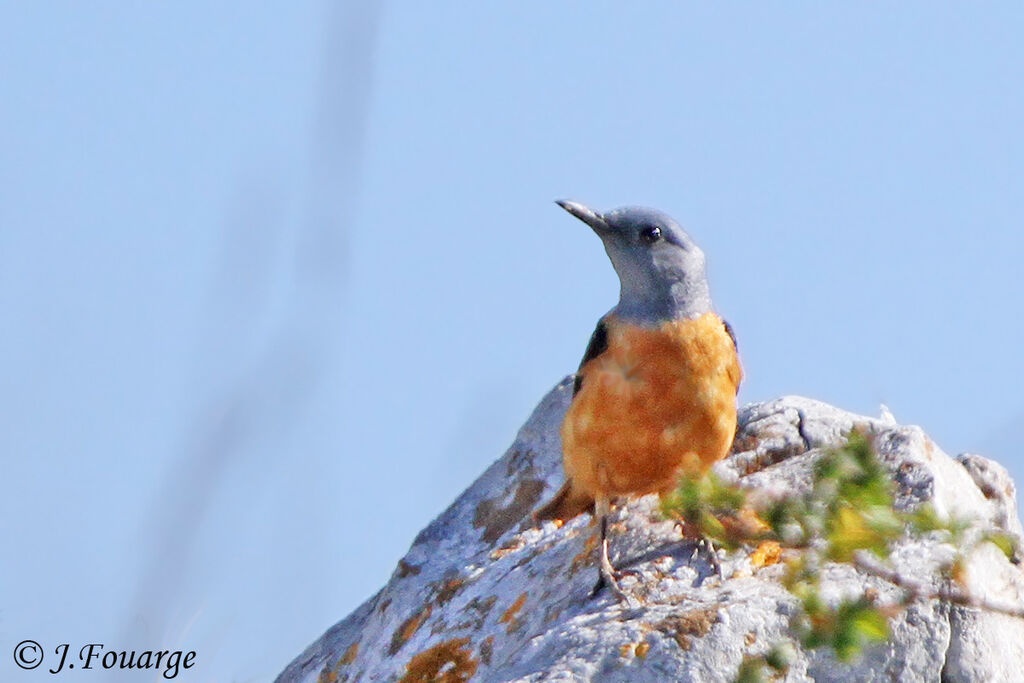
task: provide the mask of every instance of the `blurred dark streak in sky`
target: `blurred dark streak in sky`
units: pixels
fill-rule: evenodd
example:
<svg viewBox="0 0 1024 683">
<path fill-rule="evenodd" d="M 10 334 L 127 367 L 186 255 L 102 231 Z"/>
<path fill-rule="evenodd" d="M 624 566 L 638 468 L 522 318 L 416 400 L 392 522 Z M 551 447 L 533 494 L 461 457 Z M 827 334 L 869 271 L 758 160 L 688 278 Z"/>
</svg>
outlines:
<svg viewBox="0 0 1024 683">
<path fill-rule="evenodd" d="M 372 82 L 379 7 L 375 2 L 363 1 L 329 4 L 326 10 L 323 61 L 313 133 L 310 184 L 305 211 L 293 240 L 285 240 L 274 210 L 273 188 L 261 188 L 267 195 L 242 197 L 227 224 L 220 269 L 209 294 L 208 315 L 196 347 L 197 369 L 208 377 L 215 370 L 207 397 L 197 396 L 197 412 L 191 424 L 183 425 L 182 451 L 153 500 L 150 523 L 152 546 L 141 550 L 148 555 L 124 626 L 126 645 L 151 636 L 179 639 L 181 634 L 169 633 L 200 528 L 230 469 L 258 465 L 251 456 L 257 445 L 285 434 L 308 405 L 342 335 L 342 309 L 348 266 L 348 231 L 359 193 L 364 135 Z M 294 246 L 294 261 L 278 328 L 269 333 L 270 341 L 247 362 L 239 361 L 272 302 L 273 251 L 288 243 Z"/>
</svg>

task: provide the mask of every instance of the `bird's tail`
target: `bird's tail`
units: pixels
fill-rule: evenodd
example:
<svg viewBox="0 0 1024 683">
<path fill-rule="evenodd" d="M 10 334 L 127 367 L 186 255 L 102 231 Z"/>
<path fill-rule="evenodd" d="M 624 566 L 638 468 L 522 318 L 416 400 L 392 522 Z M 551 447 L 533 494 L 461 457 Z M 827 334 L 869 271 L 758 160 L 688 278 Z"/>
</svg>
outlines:
<svg viewBox="0 0 1024 683">
<path fill-rule="evenodd" d="M 556 519 L 569 520 L 584 512 L 593 513 L 594 501 L 592 497 L 574 491 L 570 480 L 566 482 L 550 501 L 533 512 L 534 521 L 552 520 Z"/>
</svg>

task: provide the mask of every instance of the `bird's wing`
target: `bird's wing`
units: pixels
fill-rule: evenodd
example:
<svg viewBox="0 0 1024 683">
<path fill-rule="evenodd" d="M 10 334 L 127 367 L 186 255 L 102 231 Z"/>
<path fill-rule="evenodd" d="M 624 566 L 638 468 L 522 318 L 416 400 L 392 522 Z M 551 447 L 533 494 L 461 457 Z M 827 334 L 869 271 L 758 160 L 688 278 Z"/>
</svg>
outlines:
<svg viewBox="0 0 1024 683">
<path fill-rule="evenodd" d="M 571 480 L 567 479 L 561 488 L 550 501 L 534 512 L 533 516 L 536 521 L 554 519 L 570 519 L 584 512 L 593 511 L 594 500 L 591 496 L 579 493 L 574 488 Z M 608 348 L 608 337 L 606 324 L 603 317 L 598 323 L 590 339 L 574 380 L 573 397 L 579 392 L 583 384 L 583 377 L 580 371 L 588 362 L 602 354 Z"/>
<path fill-rule="evenodd" d="M 591 360 L 604 352 L 608 348 L 607 328 L 603 317 L 598 323 L 590 339 L 582 360 L 579 366 L 580 370 Z M 578 370 L 574 382 L 573 397 L 579 392 L 583 383 L 583 376 Z"/>
<path fill-rule="evenodd" d="M 732 364 L 729 371 L 730 376 L 733 380 L 736 387 L 736 393 L 738 394 L 739 385 L 742 379 L 742 371 L 739 364 L 738 357 L 738 344 L 734 329 L 726 320 L 722 319 L 723 326 L 732 341 L 737 357 Z"/>
<path fill-rule="evenodd" d="M 725 330 L 731 339 L 736 350 L 738 353 L 738 344 L 734 330 L 730 323 L 722 318 L 723 327 L 724 325 Z"/>
</svg>

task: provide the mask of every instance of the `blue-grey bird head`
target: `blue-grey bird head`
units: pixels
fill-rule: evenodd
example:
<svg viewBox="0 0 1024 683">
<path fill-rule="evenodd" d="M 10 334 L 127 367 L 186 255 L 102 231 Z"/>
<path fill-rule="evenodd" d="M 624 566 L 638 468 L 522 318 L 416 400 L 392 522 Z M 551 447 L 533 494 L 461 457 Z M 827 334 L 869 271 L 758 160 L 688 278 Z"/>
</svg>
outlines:
<svg viewBox="0 0 1024 683">
<path fill-rule="evenodd" d="M 685 231 L 669 216 L 657 210 L 640 207 L 622 207 L 606 213 L 599 213 L 577 202 L 558 200 L 558 205 L 591 227 L 600 238 L 620 280 L 620 300 L 611 312 L 623 319 L 640 325 L 656 325 L 667 320 L 698 317 L 711 310 L 704 254 Z"/>
</svg>

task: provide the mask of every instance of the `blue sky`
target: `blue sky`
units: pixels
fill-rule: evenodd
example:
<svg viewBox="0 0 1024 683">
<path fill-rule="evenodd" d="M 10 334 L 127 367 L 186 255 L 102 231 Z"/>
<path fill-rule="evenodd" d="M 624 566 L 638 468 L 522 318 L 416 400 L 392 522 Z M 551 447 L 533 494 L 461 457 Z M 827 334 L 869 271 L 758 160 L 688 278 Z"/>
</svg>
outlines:
<svg viewBox="0 0 1024 683">
<path fill-rule="evenodd" d="M 348 3 L 97 3 L 0 3 L 0 387 L 0 451 L 4 470 L 0 525 L 8 549 L 0 560 L 0 645 L 34 637 L 49 650 L 61 643 L 198 650 L 193 680 L 264 681 L 382 585 L 416 533 L 502 452 L 541 395 L 576 366 L 596 319 L 614 303 L 618 285 L 596 238 L 551 202 L 567 196 L 601 209 L 639 203 L 665 209 L 686 225 L 707 253 L 715 306 L 736 328 L 747 378 L 740 397 L 745 403 L 795 392 L 871 415 L 885 402 L 901 422 L 921 424 L 947 452 L 980 451 L 1024 477 L 1017 435 L 1024 420 L 1024 289 L 1020 276 L 1024 206 L 1024 7 L 926 2 L 868 6 L 810 3 L 750 7 L 651 2 L 638 9 L 607 3 Z M 19 680 L 10 661 L 0 663 L 0 678 Z"/>
</svg>

